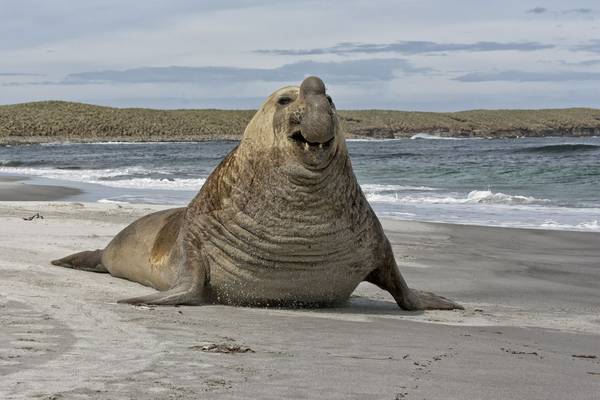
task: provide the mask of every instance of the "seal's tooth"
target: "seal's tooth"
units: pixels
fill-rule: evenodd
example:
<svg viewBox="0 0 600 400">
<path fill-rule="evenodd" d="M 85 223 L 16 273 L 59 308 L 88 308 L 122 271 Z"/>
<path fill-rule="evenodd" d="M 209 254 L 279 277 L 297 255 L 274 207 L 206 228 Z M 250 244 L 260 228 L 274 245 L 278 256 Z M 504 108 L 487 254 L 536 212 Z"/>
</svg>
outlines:
<svg viewBox="0 0 600 400">
<path fill-rule="evenodd" d="M 323 144 L 321 142 L 319 145 L 320 150 L 321 149 L 323 148 Z"/>
<path fill-rule="evenodd" d="M 308 151 L 309 147 L 309 144 L 305 142 L 305 151 Z"/>
</svg>

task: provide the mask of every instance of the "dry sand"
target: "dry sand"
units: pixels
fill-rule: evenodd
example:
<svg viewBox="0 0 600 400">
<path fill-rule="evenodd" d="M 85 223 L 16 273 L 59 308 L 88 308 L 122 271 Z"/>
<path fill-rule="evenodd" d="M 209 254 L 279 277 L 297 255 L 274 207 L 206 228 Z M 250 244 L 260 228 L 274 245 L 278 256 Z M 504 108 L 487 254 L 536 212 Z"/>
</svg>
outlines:
<svg viewBox="0 0 600 400">
<path fill-rule="evenodd" d="M 465 311 L 410 313 L 399 310 L 387 294 L 368 284 L 361 284 L 347 305 L 336 309 L 288 310 L 218 306 L 180 307 L 138 307 L 116 304 L 117 299 L 150 293 L 151 289 L 112 276 L 71 270 L 48 265 L 50 260 L 79 250 L 101 248 L 126 224 L 160 206 L 42 202 L 0 202 L 0 399 L 396 399 L 600 399 L 600 234 L 476 227 L 383 220 L 384 225 L 409 285 L 446 295 L 466 305 Z M 221 353 L 236 346 L 245 352 Z M 38 213 L 45 218 L 24 220 Z"/>
</svg>

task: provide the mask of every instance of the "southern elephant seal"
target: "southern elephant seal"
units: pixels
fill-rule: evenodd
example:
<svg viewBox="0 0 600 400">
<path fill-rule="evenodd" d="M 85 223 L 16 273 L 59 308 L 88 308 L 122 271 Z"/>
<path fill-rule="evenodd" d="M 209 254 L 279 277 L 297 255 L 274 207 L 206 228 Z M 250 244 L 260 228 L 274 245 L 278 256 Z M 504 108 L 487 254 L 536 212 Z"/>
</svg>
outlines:
<svg viewBox="0 0 600 400">
<path fill-rule="evenodd" d="M 240 143 L 214 170 L 200 191 L 187 207 L 167 210 L 148 215 L 134 222 L 114 237 L 105 249 L 79 253 L 51 262 L 59 266 L 107 273 L 155 288 L 160 292 L 146 296 L 121 300 L 125 303 L 163 305 L 215 303 L 254 305 L 322 306 L 346 301 L 360 281 L 368 281 L 391 293 L 401 308 L 408 310 L 463 308 L 452 301 L 431 293 L 409 289 L 397 267 L 391 246 L 376 216 L 367 201 L 355 177 L 333 103 L 320 78 L 308 77 L 297 87 L 284 87 L 271 95 L 248 124 Z"/>
</svg>

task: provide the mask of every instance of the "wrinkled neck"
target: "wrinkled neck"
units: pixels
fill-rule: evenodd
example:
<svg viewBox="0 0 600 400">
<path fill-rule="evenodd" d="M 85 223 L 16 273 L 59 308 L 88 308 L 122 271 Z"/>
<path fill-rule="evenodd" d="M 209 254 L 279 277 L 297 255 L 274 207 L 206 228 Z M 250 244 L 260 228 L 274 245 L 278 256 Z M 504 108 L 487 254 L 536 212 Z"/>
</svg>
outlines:
<svg viewBox="0 0 600 400">
<path fill-rule="evenodd" d="M 358 203 L 366 202 L 354 175 L 348 155 L 344 148 L 339 148 L 337 153 L 326 166 L 320 169 L 309 169 L 290 159 L 290 154 L 275 147 L 262 150 L 241 145 L 228 156 L 211 175 L 197 197 L 189 205 L 189 215 L 209 214 L 213 215 L 223 222 L 232 220 L 231 216 L 235 215 L 243 218 L 249 230 L 255 231 L 287 229 L 291 234 L 298 234 L 309 226 L 318 226 L 324 230 L 330 231 L 340 229 L 356 223 L 358 218 L 352 210 L 359 209 Z"/>
<path fill-rule="evenodd" d="M 261 154 L 255 154 L 248 166 L 250 166 L 245 173 L 239 174 L 233 183 L 240 195 L 236 205 L 246 210 L 258 212 L 257 207 L 272 209 L 277 206 L 283 220 L 286 212 L 300 214 L 308 214 L 321 213 L 326 210 L 331 210 L 332 206 L 343 202 L 354 195 L 358 188 L 347 153 L 337 154 L 325 165 L 318 168 L 307 167 L 294 161 L 286 160 L 286 154 L 275 150 Z M 247 204 L 251 202 L 257 205 Z"/>
</svg>

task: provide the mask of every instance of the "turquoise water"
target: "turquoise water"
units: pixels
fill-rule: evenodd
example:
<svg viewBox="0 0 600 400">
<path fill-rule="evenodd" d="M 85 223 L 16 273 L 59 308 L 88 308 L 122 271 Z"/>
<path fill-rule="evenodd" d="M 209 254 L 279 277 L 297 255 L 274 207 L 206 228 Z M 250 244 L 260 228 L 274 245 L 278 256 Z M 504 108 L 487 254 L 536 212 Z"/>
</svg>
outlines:
<svg viewBox="0 0 600 400">
<path fill-rule="evenodd" d="M 355 172 L 367 197 L 379 215 L 418 220 L 488 225 L 600 231 L 600 138 L 533 138 L 499 140 L 469 139 L 429 140 L 425 139 L 367 140 L 348 141 L 348 145 Z M 66 184 L 83 188 L 87 193 L 71 199 L 81 201 L 110 201 L 185 204 L 190 200 L 216 165 L 238 143 L 232 140 L 191 143 L 137 143 L 59 144 L 0 147 L 0 173 L 28 175 L 37 182 Z"/>
</svg>

